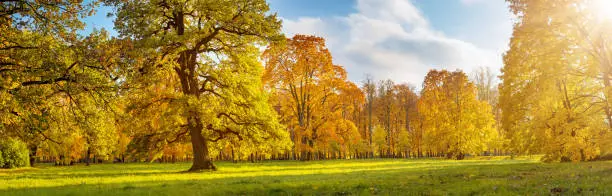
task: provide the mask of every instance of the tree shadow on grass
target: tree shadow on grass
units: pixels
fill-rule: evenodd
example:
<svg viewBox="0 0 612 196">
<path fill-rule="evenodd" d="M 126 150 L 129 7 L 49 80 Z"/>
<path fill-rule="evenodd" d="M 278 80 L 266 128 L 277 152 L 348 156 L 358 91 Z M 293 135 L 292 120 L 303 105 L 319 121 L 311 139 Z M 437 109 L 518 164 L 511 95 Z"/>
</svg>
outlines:
<svg viewBox="0 0 612 196">
<path fill-rule="evenodd" d="M 130 172 L 120 173 L 122 172 L 114 173 L 94 173 L 90 174 L 84 173 L 80 173 L 58 174 L 49 173 L 30 175 L 18 176 L 16 177 L 22 179 L 26 178 L 31 179 L 45 179 L 49 180 L 61 178 L 89 178 L 93 177 L 98 178 L 109 178 L 129 176 L 141 176 L 143 177 L 170 174 L 176 174 L 185 173 L 182 171 L 151 171 L 149 172 Z"/>
<path fill-rule="evenodd" d="M 461 166 L 451 162 L 421 162 L 411 161 L 385 162 L 389 159 L 384 159 L 379 162 L 371 162 L 362 161 L 366 164 L 346 166 L 341 164 L 336 164 L 331 166 L 323 164 L 324 162 L 298 162 L 305 165 L 280 165 L 274 162 L 268 164 L 264 163 L 257 163 L 236 165 L 228 162 L 222 162 L 220 170 L 212 173 L 213 174 L 230 175 L 235 174 L 275 172 L 297 172 L 301 173 L 308 172 L 322 172 L 336 170 L 350 170 L 354 172 L 366 172 L 382 168 L 393 169 L 411 169 L 426 170 L 432 166 L 439 167 L 448 167 L 455 168 Z M 171 174 L 192 173 L 185 171 L 189 168 L 186 164 L 184 169 L 177 169 L 170 171 L 164 170 L 164 166 L 168 166 L 168 164 L 158 164 L 153 163 L 149 164 L 131 164 L 95 165 L 88 167 L 84 166 L 80 166 L 53 168 L 51 169 L 75 169 L 74 167 L 81 169 L 77 172 L 64 172 L 60 173 L 54 172 L 40 172 L 29 176 L 27 172 L 40 170 L 34 169 L 26 172 L 22 172 L 15 178 L 22 179 L 45 179 L 49 180 L 61 178 L 111 178 L 128 176 L 145 177 Z M 471 166 L 492 163 L 485 161 L 474 161 L 462 163 Z M 348 162 L 353 164 L 362 162 L 361 160 L 356 162 Z M 243 167 L 248 169 L 240 169 Z"/>
<path fill-rule="evenodd" d="M 263 172 L 270 171 L 299 171 L 322 170 L 347 169 L 352 170 L 364 170 L 389 167 L 412 168 L 443 167 L 449 166 L 454 167 L 462 165 L 469 165 L 473 166 L 478 165 L 491 165 L 493 161 L 483 160 L 472 160 L 460 162 L 453 162 L 437 160 L 424 160 L 426 161 L 415 159 L 414 160 L 408 159 L 378 159 L 374 160 L 356 160 L 358 161 L 351 160 L 351 164 L 366 163 L 361 165 L 354 165 L 350 166 L 339 164 L 330 165 L 327 163 L 319 161 L 309 162 L 295 162 L 301 164 L 289 165 L 276 165 L 275 162 L 268 162 L 272 164 L 260 163 L 248 163 L 237 166 L 234 164 L 225 164 L 218 168 L 221 168 L 220 172 L 225 173 Z M 518 162 L 514 163 L 504 163 L 504 165 L 522 163 L 528 163 L 526 162 Z M 230 171 L 226 168 L 235 169 Z M 250 169 L 239 169 L 243 167 Z"/>
<path fill-rule="evenodd" d="M 457 184 L 452 182 L 467 182 L 464 173 L 479 170 L 494 171 L 506 167 L 517 167 L 515 165 L 524 165 L 528 167 L 528 163 L 517 163 L 504 165 L 462 165 L 455 167 L 429 168 L 424 169 L 389 167 L 373 170 L 353 171 L 338 173 L 325 173 L 325 169 L 320 173 L 296 175 L 276 175 L 271 173 L 250 177 L 235 177 L 230 176 L 211 179 L 172 179 L 146 180 L 119 183 L 91 184 L 79 184 L 51 187 L 12 189 L 0 191 L 0 195 L 94 195 L 184 195 L 235 195 L 261 195 L 332 194 L 336 195 L 351 194 L 403 194 L 436 193 L 432 187 L 444 187 L 448 190 L 457 190 Z M 475 190 L 485 188 L 486 184 L 473 186 Z M 164 175 L 159 173 L 149 173 L 146 175 Z M 444 184 L 440 183 L 440 179 L 448 181 Z"/>
<path fill-rule="evenodd" d="M 81 184 L 53 187 L 14 189 L 0 191 L 0 195 L 116 195 L 234 195 L 277 195 L 324 194 L 356 194 L 363 193 L 376 194 L 395 193 L 399 190 L 408 191 L 407 187 L 393 187 L 398 182 L 391 179 L 381 180 L 376 178 L 388 178 L 401 174 L 418 178 L 417 171 L 403 171 L 399 169 L 388 168 L 374 171 L 368 171 L 366 176 L 361 172 L 348 172 L 340 174 L 314 174 L 292 175 L 265 175 L 253 177 L 230 177 L 214 179 L 196 180 L 183 179 L 179 180 L 149 181 L 140 181 L 125 183 L 93 184 Z M 411 193 L 415 190 L 426 191 L 426 188 L 416 189 L 412 188 L 410 192 L 403 193 Z"/>
</svg>

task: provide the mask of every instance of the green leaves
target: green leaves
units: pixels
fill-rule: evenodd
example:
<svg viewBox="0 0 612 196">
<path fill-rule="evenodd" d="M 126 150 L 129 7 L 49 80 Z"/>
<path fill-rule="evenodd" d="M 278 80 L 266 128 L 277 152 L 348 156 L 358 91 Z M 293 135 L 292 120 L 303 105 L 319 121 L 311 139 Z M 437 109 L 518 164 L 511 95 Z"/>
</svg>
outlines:
<svg viewBox="0 0 612 196">
<path fill-rule="evenodd" d="M 0 168 L 12 168 L 29 166 L 28 148 L 24 142 L 16 139 L 8 138 L 2 138 L 0 141 Z"/>
<path fill-rule="evenodd" d="M 50 2 L 28 1 L 2 2 L 2 22 L 0 28 L 4 32 L 0 36 L 0 85 L 0 115 L 2 119 L 0 129 L 7 137 L 15 137 L 24 140 L 31 149 L 41 146 L 49 147 L 42 152 L 55 156 L 78 158 L 87 146 L 97 149 L 94 153 L 101 156 L 109 155 L 112 149 L 116 134 L 113 112 L 116 112 L 114 97 L 118 91 L 116 80 L 118 79 L 118 58 L 114 42 L 110 40 L 107 31 L 94 31 L 88 36 L 77 35 L 77 31 L 85 26 L 78 18 L 91 14 L 98 2 L 94 1 L 87 3 L 76 1 L 56 1 Z"/>
<path fill-rule="evenodd" d="M 106 1 L 117 8 L 116 27 L 123 39 L 133 41 L 135 48 L 141 53 L 134 53 L 127 69 L 133 74 L 126 81 L 127 85 L 141 87 L 129 91 L 129 96 L 132 103 L 129 107 L 138 126 L 134 126 L 136 135 L 145 139 L 150 147 L 145 150 L 162 150 L 167 144 L 185 140 L 180 138 L 201 136 L 217 148 L 225 148 L 228 144 L 234 146 L 250 146 L 249 151 L 254 152 L 262 147 L 275 148 L 283 148 L 289 145 L 287 133 L 278 122 L 276 115 L 267 102 L 267 96 L 262 89 L 261 79 L 263 67 L 258 60 L 259 52 L 256 47 L 279 35 L 280 22 L 275 15 L 268 15 L 268 4 L 263 0 L 234 0 L 224 1 L 202 0 L 191 1 L 171 0 L 156 0 L 152 1 Z M 201 157 L 208 159 L 209 150 L 195 151 L 196 147 L 208 146 L 193 140 L 195 161 Z"/>
</svg>

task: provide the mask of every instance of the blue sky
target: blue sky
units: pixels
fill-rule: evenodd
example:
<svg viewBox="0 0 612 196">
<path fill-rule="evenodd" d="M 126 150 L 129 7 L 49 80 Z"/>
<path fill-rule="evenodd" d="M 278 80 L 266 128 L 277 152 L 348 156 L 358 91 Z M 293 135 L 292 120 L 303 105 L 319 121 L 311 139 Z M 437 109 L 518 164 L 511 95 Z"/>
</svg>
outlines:
<svg viewBox="0 0 612 196">
<path fill-rule="evenodd" d="M 367 73 L 377 79 L 391 79 L 400 83 L 407 82 L 419 88 L 426 72 L 430 69 L 461 69 L 468 73 L 479 67 L 488 67 L 498 72 L 502 64 L 502 54 L 506 50 L 512 30 L 513 19 L 504 0 L 268 0 L 272 11 L 277 13 L 283 20 L 283 31 L 288 37 L 297 34 L 312 34 L 326 38 L 329 47 L 336 63 L 345 66 L 352 81 L 360 82 Z M 113 25 L 112 18 L 107 18 L 106 14 L 112 10 L 103 7 L 98 10 L 97 15 L 84 19 L 88 25 L 85 31 L 89 31 L 93 28 L 105 28 L 111 31 Z"/>
</svg>

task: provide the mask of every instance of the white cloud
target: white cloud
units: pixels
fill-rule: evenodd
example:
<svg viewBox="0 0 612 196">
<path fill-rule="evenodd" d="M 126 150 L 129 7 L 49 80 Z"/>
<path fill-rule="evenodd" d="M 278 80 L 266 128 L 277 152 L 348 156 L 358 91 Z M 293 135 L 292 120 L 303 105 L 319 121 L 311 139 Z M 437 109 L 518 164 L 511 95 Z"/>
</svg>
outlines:
<svg viewBox="0 0 612 196">
<path fill-rule="evenodd" d="M 289 20 L 283 19 L 283 27 L 285 32 L 289 31 L 294 32 L 296 32 L 302 34 L 309 34 L 319 36 L 326 36 L 316 31 L 321 30 L 322 30 L 326 28 L 326 23 L 319 18 L 313 18 L 303 17 L 305 18 L 301 18 L 296 21 Z"/>
<path fill-rule="evenodd" d="M 484 0 L 462 0 L 460 1 L 464 4 L 467 4 L 468 5 L 477 3 L 482 2 L 484 2 Z"/>
<path fill-rule="evenodd" d="M 502 64 L 499 48 L 483 48 L 469 42 L 449 37 L 431 27 L 430 23 L 417 8 L 408 0 L 357 0 L 357 12 L 347 16 L 328 18 L 313 18 L 305 17 L 294 20 L 284 19 L 284 32 L 291 36 L 295 34 L 312 34 L 326 38 L 328 47 L 331 51 L 336 63 L 345 66 L 351 80 L 355 82 L 360 82 L 366 74 L 371 74 L 377 79 L 391 79 L 397 82 L 407 82 L 420 88 L 423 79 L 429 69 L 462 69 L 469 73 L 473 68 L 483 66 L 490 66 L 498 69 Z"/>
</svg>

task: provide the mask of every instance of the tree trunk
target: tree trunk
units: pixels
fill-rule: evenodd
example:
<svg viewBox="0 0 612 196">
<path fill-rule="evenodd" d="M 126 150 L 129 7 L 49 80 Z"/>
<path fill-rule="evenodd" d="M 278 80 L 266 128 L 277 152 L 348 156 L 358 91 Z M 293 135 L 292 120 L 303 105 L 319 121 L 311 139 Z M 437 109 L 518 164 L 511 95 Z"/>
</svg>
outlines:
<svg viewBox="0 0 612 196">
<path fill-rule="evenodd" d="M 29 158 L 30 167 L 34 167 L 36 160 L 36 155 L 38 147 L 39 146 L 34 145 L 30 147 Z"/>
<path fill-rule="evenodd" d="M 195 110 L 187 114 L 189 132 L 191 139 L 193 154 L 193 166 L 187 171 L 217 170 L 216 169 L 209 155 L 207 139 L 201 134 L 204 127 L 198 114 Z M 196 66 L 198 53 L 196 49 L 190 49 L 181 52 L 179 58 L 175 59 L 180 66 L 174 68 L 180 80 L 183 94 L 193 96 L 199 98 L 201 93 L 199 88 L 198 77 L 199 77 L 196 72 Z M 181 36 L 184 35 L 185 26 L 184 21 L 184 14 L 181 12 L 177 12 L 173 14 L 174 19 L 177 23 L 174 25 L 177 35 Z"/>
<path fill-rule="evenodd" d="M 456 157 L 457 160 L 463 160 L 465 158 L 465 154 L 463 153 L 459 153 Z"/>
<path fill-rule="evenodd" d="M 231 146 L 231 158 L 233 163 L 237 163 L 236 157 L 235 154 L 234 148 L 235 147 Z"/>
<path fill-rule="evenodd" d="M 609 101 L 612 89 L 610 82 L 610 78 L 608 73 L 604 71 L 603 76 L 604 90 L 605 93 L 604 94 L 606 101 L 606 103 L 604 109 L 605 114 L 608 122 L 609 130 L 612 130 L 612 111 L 610 107 L 610 101 Z"/>
<path fill-rule="evenodd" d="M 86 165 L 87 166 L 91 165 L 90 164 L 91 148 L 92 147 L 88 147 L 87 150 L 85 159 Z"/>
<path fill-rule="evenodd" d="M 216 169 L 215 165 L 212 162 L 209 155 L 208 147 L 208 143 L 205 137 L 201 133 L 203 126 L 198 116 L 195 116 L 190 119 L 189 124 L 189 130 L 191 138 L 193 153 L 193 166 L 187 171 L 196 171 L 211 170 L 215 171 Z"/>
</svg>

